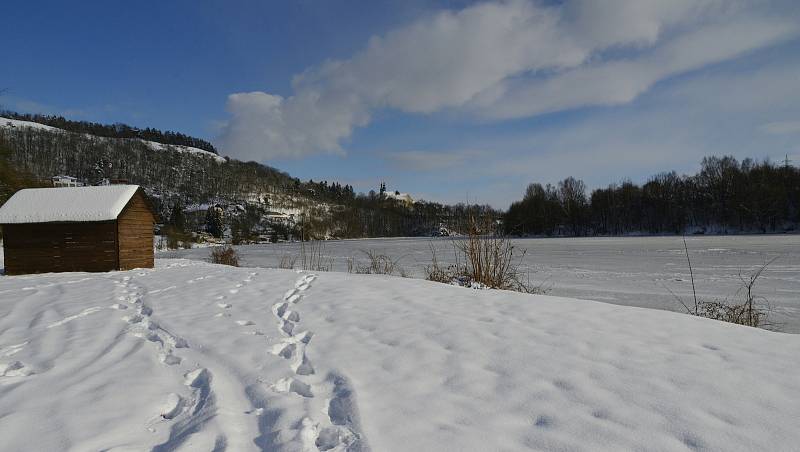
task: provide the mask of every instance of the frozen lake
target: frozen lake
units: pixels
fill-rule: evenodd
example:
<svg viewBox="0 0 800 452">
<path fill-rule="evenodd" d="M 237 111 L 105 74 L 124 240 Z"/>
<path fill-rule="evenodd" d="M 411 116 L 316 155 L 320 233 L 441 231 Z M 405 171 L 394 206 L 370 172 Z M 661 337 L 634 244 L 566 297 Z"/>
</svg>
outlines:
<svg viewBox="0 0 800 452">
<path fill-rule="evenodd" d="M 625 237 L 621 238 L 569 238 L 521 239 L 513 241 L 517 248 L 526 250 L 523 265 L 531 274 L 531 282 L 544 284 L 552 295 L 580 298 L 618 304 L 679 311 L 683 309 L 669 290 L 689 301 L 691 286 L 681 237 Z M 780 331 L 800 333 L 800 235 L 760 235 L 756 236 L 693 236 L 687 238 L 699 296 L 710 299 L 735 298 L 741 285 L 739 274 L 747 275 L 777 255 L 777 260 L 768 267 L 756 285 L 756 294 L 767 299 L 772 308 L 770 320 L 777 323 Z M 334 271 L 346 271 L 349 257 L 364 261 L 363 251 L 370 250 L 401 259 L 400 263 L 413 277 L 423 277 L 424 269 L 431 261 L 430 245 L 436 247 L 439 260 L 445 262 L 452 259 L 452 242 L 446 238 L 398 238 L 334 241 L 324 242 L 324 255 L 332 259 Z M 300 243 L 284 243 L 280 244 L 237 246 L 242 266 L 277 267 L 283 256 L 300 255 Z M 209 249 L 199 249 L 162 252 L 156 256 L 208 259 Z"/>
</svg>

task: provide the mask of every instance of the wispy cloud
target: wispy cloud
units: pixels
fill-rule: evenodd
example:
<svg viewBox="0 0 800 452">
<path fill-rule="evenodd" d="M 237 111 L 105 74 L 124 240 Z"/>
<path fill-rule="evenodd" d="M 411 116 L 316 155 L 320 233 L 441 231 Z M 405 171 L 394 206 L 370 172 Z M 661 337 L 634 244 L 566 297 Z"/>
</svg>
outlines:
<svg viewBox="0 0 800 452">
<path fill-rule="evenodd" d="M 525 0 L 511 0 L 476 4 L 457 11 L 439 11 L 369 40 L 365 48 L 348 59 L 328 61 L 293 78 L 293 94 L 286 96 L 257 91 L 230 95 L 227 107 L 231 117 L 221 133 L 220 144 L 229 153 L 240 158 L 260 160 L 325 152 L 344 153 L 344 145 L 358 127 L 368 125 L 375 111 L 388 108 L 418 115 L 452 111 L 492 121 L 598 105 L 618 105 L 631 102 L 661 80 L 737 57 L 799 35 L 798 12 L 791 1 L 723 0 L 616 0 L 602 3 L 591 0 L 569 0 L 553 7 Z"/>
</svg>

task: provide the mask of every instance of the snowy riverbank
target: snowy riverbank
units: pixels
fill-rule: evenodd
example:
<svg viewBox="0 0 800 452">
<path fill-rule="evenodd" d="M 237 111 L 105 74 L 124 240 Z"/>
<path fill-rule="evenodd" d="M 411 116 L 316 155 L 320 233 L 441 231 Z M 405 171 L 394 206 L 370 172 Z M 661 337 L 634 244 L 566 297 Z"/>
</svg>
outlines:
<svg viewBox="0 0 800 452">
<path fill-rule="evenodd" d="M 521 239 L 513 241 L 517 252 L 526 251 L 521 268 L 523 272 L 529 272 L 534 284 L 542 283 L 550 289 L 550 295 L 601 301 L 609 303 L 677 311 L 683 309 L 671 292 L 689 299 L 692 290 L 681 237 L 624 237 L 610 238 Z M 756 287 L 756 294 L 767 299 L 771 308 L 770 319 L 781 332 L 800 333 L 800 236 L 723 236 L 687 238 L 699 297 L 707 300 L 738 299 L 742 283 L 739 274 L 749 275 L 773 257 L 778 257 L 763 274 Z M 331 258 L 334 270 L 346 271 L 349 258 L 363 259 L 366 250 L 382 253 L 400 260 L 399 264 L 413 277 L 423 277 L 425 267 L 431 263 L 430 246 L 436 246 L 439 262 L 451 263 L 454 258 L 450 239 L 410 238 L 334 241 L 324 242 L 324 255 Z M 285 256 L 299 256 L 301 246 L 295 242 L 282 244 L 242 246 L 237 248 L 243 265 L 276 268 Z M 160 252 L 158 256 L 208 260 L 207 249 Z"/>
<path fill-rule="evenodd" d="M 738 326 L 667 312 L 570 299 L 493 291 L 476 291 L 416 280 L 376 276 L 222 267 L 195 261 L 158 260 L 157 269 L 103 274 L 68 273 L 0 278 L 0 434 L 5 450 L 372 450 L 376 451 L 503 450 L 791 450 L 800 440 L 799 337 Z"/>
</svg>

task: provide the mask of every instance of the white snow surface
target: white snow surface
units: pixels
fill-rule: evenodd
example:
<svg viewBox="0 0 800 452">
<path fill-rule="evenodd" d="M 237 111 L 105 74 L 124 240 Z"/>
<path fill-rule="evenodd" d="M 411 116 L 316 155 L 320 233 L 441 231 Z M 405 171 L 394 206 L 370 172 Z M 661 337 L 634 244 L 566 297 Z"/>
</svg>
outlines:
<svg viewBox="0 0 800 452">
<path fill-rule="evenodd" d="M 166 145 L 161 143 L 145 140 L 138 140 L 145 144 L 151 149 L 161 151 L 172 149 L 182 152 L 186 152 L 198 154 L 213 158 L 218 162 L 222 163 L 226 162 L 226 159 L 212 152 L 195 147 L 179 145 Z M 0 128 L 31 128 L 57 132 L 69 133 L 69 131 L 62 129 L 30 121 L 17 120 L 9 118 L 0 117 Z M 115 139 L 106 137 L 97 137 L 101 139 Z"/>
<path fill-rule="evenodd" d="M 210 157 L 221 163 L 225 163 L 226 159 L 212 152 L 201 149 L 194 147 L 179 145 L 167 145 L 160 143 L 151 141 L 141 140 L 151 148 L 151 149 L 159 151 L 169 150 L 171 148 L 175 149 L 182 152 L 186 152 L 198 154 Z"/>
<path fill-rule="evenodd" d="M 104 186 L 70 187 L 23 189 L 14 194 L 0 209 L 0 224 L 34 223 L 51 222 L 84 222 L 107 221 L 116 219 L 138 189 L 139 185 L 110 185 Z"/>
<path fill-rule="evenodd" d="M 10 118 L 0 117 L 0 127 L 9 128 L 32 128 L 45 130 L 52 131 L 64 131 L 62 129 L 34 122 L 12 119 Z"/>
<path fill-rule="evenodd" d="M 800 441 L 800 336 L 743 327 L 675 313 L 572 299 L 487 290 L 478 291 L 418 280 L 380 276 L 224 267 L 197 261 L 158 259 L 156 269 L 105 273 L 71 273 L 0 277 L 0 437 L 3 451 L 53 450 L 408 451 L 494 451 L 539 450 L 578 451 L 795 450 Z"/>
</svg>

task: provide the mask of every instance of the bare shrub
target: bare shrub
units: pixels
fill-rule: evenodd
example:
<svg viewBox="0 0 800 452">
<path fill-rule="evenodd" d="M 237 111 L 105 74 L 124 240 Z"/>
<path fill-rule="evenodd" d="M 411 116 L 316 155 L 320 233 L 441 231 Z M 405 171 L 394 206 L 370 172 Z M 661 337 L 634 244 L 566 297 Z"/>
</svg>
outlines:
<svg viewBox="0 0 800 452">
<path fill-rule="evenodd" d="M 227 246 L 213 247 L 210 254 L 210 260 L 212 263 L 232 266 L 237 267 L 239 266 L 239 257 L 237 252 L 232 246 L 226 245 Z"/>
<path fill-rule="evenodd" d="M 489 221 L 479 224 L 472 218 L 467 237 L 463 239 L 452 239 L 455 262 L 445 267 L 440 264 L 435 250 L 431 244 L 432 264 L 426 267 L 426 277 L 430 280 L 474 287 L 484 287 L 538 294 L 546 293 L 548 289 L 541 285 L 530 284 L 530 273 L 524 273 L 521 269 L 526 250 L 518 251 L 508 237 L 497 231 Z"/>
<path fill-rule="evenodd" d="M 279 264 L 279 269 L 294 269 L 297 259 L 297 255 L 291 255 L 285 252 L 281 257 Z"/>
<path fill-rule="evenodd" d="M 466 277 L 466 269 L 458 264 L 458 255 L 455 253 L 456 263 L 445 266 L 439 263 L 438 254 L 433 244 L 429 244 L 432 258 L 431 259 L 431 264 L 425 267 L 425 275 L 427 280 L 449 284 L 463 276 Z"/>
<path fill-rule="evenodd" d="M 685 237 L 683 241 L 692 287 L 693 305 L 689 305 L 670 290 L 672 294 L 681 304 L 688 314 L 741 325 L 755 327 L 767 327 L 775 326 L 767 322 L 770 307 L 767 298 L 755 295 L 754 290 L 756 283 L 768 266 L 778 258 L 776 257 L 766 262 L 753 273 L 745 276 L 740 270 L 739 277 L 741 285 L 736 295 L 742 294 L 742 299 L 738 301 L 725 300 L 707 300 L 699 299 L 697 295 L 692 266 Z"/>
<path fill-rule="evenodd" d="M 174 227 L 172 226 L 168 226 L 164 228 L 162 238 L 166 235 L 166 248 L 169 249 L 191 248 L 191 244 L 194 240 L 192 234 Z M 165 244 L 160 243 L 160 247 Z"/>
<path fill-rule="evenodd" d="M 332 270 L 333 264 L 333 258 L 324 255 L 324 242 L 319 240 L 311 240 L 307 242 L 301 242 L 301 250 L 300 257 L 302 268 L 302 270 L 311 271 L 323 271 L 327 272 Z"/>
<path fill-rule="evenodd" d="M 398 275 L 402 277 L 408 277 L 408 273 L 399 263 L 402 258 L 394 259 L 387 255 L 370 250 L 362 251 L 368 261 L 364 264 L 356 262 L 352 257 L 348 262 L 348 271 L 360 274 Z"/>
</svg>

